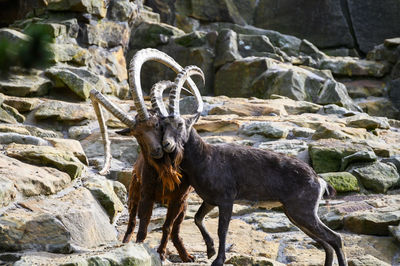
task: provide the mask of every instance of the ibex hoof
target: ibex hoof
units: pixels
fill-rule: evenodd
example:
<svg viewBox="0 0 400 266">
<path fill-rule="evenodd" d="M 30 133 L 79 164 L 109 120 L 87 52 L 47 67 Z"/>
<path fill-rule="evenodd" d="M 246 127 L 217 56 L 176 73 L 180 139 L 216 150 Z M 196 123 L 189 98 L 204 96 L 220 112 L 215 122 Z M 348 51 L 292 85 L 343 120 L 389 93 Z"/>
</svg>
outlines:
<svg viewBox="0 0 400 266">
<path fill-rule="evenodd" d="M 186 257 L 182 258 L 181 258 L 183 262 L 194 262 L 195 261 L 195 257 L 189 254 L 187 254 Z"/>
<path fill-rule="evenodd" d="M 213 247 L 209 249 L 207 249 L 207 255 L 208 259 L 209 259 L 215 255 L 216 253 L 215 248 Z"/>
</svg>

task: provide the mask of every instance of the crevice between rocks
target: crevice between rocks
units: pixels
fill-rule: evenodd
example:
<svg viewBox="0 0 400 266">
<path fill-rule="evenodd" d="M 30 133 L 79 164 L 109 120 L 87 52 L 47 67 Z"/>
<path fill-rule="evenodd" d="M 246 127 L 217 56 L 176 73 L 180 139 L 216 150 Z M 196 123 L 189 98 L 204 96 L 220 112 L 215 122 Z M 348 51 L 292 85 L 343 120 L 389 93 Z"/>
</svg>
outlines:
<svg viewBox="0 0 400 266">
<path fill-rule="evenodd" d="M 355 32 L 351 16 L 349 7 L 348 0 L 340 0 L 341 9 L 345 19 L 350 31 L 351 36 L 352 36 L 355 48 L 359 54 L 360 56 L 364 57 L 365 55 L 365 54 L 360 48 Z"/>
</svg>

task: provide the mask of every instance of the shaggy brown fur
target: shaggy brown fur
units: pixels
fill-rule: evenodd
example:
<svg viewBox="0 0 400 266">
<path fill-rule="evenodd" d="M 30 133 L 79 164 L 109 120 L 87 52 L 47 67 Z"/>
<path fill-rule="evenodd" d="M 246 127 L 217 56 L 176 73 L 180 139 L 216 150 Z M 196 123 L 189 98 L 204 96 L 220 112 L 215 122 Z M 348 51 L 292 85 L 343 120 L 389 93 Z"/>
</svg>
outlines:
<svg viewBox="0 0 400 266">
<path fill-rule="evenodd" d="M 182 261 L 187 262 L 194 261 L 194 257 L 187 252 L 179 235 L 180 225 L 184 218 L 187 205 L 186 200 L 192 189 L 179 172 L 177 167 L 182 159 L 182 154 L 176 154 L 173 161 L 170 156 L 164 156 L 158 159 L 153 158 L 150 154 L 157 154 L 158 149 L 156 144 L 161 142 L 161 131 L 158 127 L 158 118 L 153 116 L 147 121 L 139 122 L 134 130 L 126 130 L 118 133 L 125 135 L 132 135 L 136 137 L 141 148 L 141 152 L 134 166 L 128 196 L 129 220 L 126 232 L 122 242 L 126 243 L 131 240 L 136 223 L 136 216 L 140 218 L 139 228 L 135 242 L 143 242 L 147 235 L 147 229 L 151 216 L 154 202 L 167 203 L 168 207 L 167 216 L 162 229 L 163 233 L 158 252 L 161 258 L 165 259 L 166 246 L 170 235 Z"/>
</svg>

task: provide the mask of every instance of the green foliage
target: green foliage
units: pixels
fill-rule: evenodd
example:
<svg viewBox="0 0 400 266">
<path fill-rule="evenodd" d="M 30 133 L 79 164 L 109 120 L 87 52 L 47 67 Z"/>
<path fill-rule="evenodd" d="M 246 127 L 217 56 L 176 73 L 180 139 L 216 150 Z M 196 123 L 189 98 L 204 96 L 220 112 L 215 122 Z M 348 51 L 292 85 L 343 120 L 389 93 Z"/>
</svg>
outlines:
<svg viewBox="0 0 400 266">
<path fill-rule="evenodd" d="M 8 74 L 12 66 L 19 66 L 27 69 L 34 68 L 42 68 L 48 66 L 51 58 L 51 54 L 49 45 L 52 39 L 48 32 L 40 28 L 34 28 L 24 33 L 28 36 L 27 40 L 21 40 L 17 42 L 11 42 L 4 38 L 0 39 L 0 74 L 4 76 Z"/>
</svg>

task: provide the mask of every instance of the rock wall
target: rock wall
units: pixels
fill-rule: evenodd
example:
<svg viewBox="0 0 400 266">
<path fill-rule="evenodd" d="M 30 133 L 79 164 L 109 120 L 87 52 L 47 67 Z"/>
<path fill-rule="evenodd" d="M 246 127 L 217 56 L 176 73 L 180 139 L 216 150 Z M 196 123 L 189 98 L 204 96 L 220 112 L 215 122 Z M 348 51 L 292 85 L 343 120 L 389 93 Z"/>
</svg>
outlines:
<svg viewBox="0 0 400 266">
<path fill-rule="evenodd" d="M 219 1 L 217 7 L 211 5 L 216 1 L 147 1 L 159 14 L 128 0 L 48 0 L 46 8 L 36 8 L 28 17 L 0 30 L 0 38 L 11 46 L 29 43 L 31 31 L 42 30 L 49 36 L 50 61 L 47 66 L 25 69 L 14 65 L 0 80 L 0 264 L 31 265 L 51 263 L 58 265 L 160 265 L 161 261 L 152 249 L 158 246 L 160 239 L 160 227 L 165 220 L 165 205 L 156 204 L 145 245 L 121 244 L 128 217 L 126 200 L 133 164 L 141 150 L 135 138 L 115 134 L 126 125 L 106 113 L 105 118 L 109 131 L 113 159 L 110 172 L 106 177 L 97 174 L 103 163 L 103 144 L 88 92 L 92 87 L 102 92 L 133 117 L 136 113 L 128 89 L 128 61 L 138 49 L 152 47 L 165 51 L 184 66 L 196 64 L 205 72 L 206 85 L 201 88 L 205 109 L 195 128 L 207 143 L 230 143 L 271 150 L 295 157 L 307 163 L 338 191 L 338 197 L 328 203 L 321 201 L 319 215 L 324 223 L 344 236 L 345 252 L 351 265 L 399 265 L 400 249 L 395 239 L 399 240 L 400 204 L 399 190 L 400 178 L 400 130 L 399 93 L 400 43 L 398 39 L 388 39 L 368 53 L 367 59 L 328 55 L 307 40 L 275 31 L 244 25 L 254 23 L 253 11 L 262 1 Z M 228 240 L 228 263 L 235 265 L 319 265 L 325 260 L 322 248 L 291 224 L 280 206 L 250 205 L 235 205 Z M 210 263 L 200 234 L 193 223 L 193 217 L 203 200 L 191 192 L 188 210 L 181 228 L 181 235 L 186 246 L 199 263 Z M 157 63 L 148 63 L 142 69 L 143 86 L 146 93 L 157 80 L 174 78 L 176 74 Z M 205 222 L 217 242 L 217 211 L 212 211 Z M 187 97 L 181 101 L 182 113 L 190 113 L 193 108 L 193 98 Z M 169 243 L 168 260 L 179 262 L 175 249 Z M 160 22 L 160 16 L 167 21 L 173 19 L 178 27 Z M 164 12 L 176 9 L 176 16 L 164 16 Z M 183 10 L 190 13 L 191 17 L 177 15 Z"/>
<path fill-rule="evenodd" d="M 168 23 L 174 22 L 171 18 L 176 11 L 176 26 L 183 28 L 183 24 L 188 23 L 195 27 L 196 24 L 186 17 L 193 18 L 201 23 L 218 22 L 229 22 L 242 25 L 246 24 L 269 30 L 275 30 L 285 34 L 293 35 L 302 39 L 307 39 L 322 49 L 326 49 L 338 47 L 355 48 L 363 55 L 385 39 L 400 36 L 400 3 L 395 0 L 374 1 L 374 0 L 363 1 L 343 0 L 324 1 L 270 0 L 263 0 L 257 1 L 253 0 L 223 1 L 216 0 L 198 1 L 184 1 L 176 0 L 174 5 L 170 0 L 168 5 L 159 3 L 159 9 L 162 17 L 169 16 Z M 152 3 L 152 6 L 157 6 L 157 3 Z"/>
</svg>

